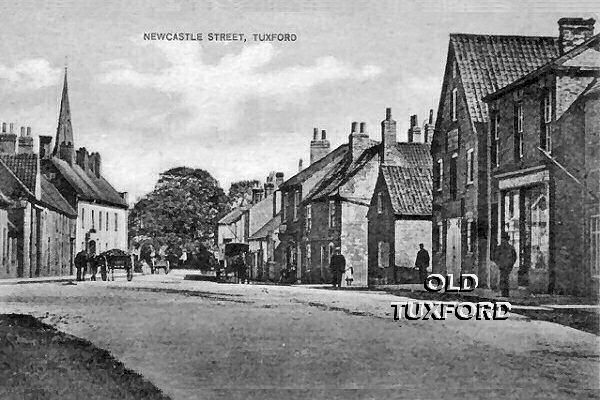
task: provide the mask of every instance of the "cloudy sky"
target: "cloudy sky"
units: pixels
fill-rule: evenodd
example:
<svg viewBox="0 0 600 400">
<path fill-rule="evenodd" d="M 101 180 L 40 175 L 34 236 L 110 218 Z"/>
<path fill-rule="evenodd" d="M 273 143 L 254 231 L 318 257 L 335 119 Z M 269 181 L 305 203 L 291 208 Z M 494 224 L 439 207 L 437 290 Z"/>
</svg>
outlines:
<svg viewBox="0 0 600 400">
<path fill-rule="evenodd" d="M 76 145 L 102 153 L 104 172 L 117 188 L 138 197 L 151 190 L 160 171 L 176 166 L 204 167 L 227 189 L 232 180 L 256 178 L 263 180 L 270 170 L 284 171 L 288 177 L 297 171 L 299 157 L 306 161 L 313 126 L 326 129 L 334 147 L 346 141 L 351 121 L 367 121 L 370 135 L 379 138 L 378 124 L 390 106 L 404 138 L 410 114 L 418 114 L 420 124 L 430 108 L 436 109 L 450 32 L 504 34 L 557 35 L 557 20 L 562 16 L 599 16 L 597 1 L 546 1 L 532 2 L 501 0 L 456 1 L 452 0 L 407 1 L 288 0 L 170 1 L 61 1 L 0 3 L 0 91 L 0 121 L 32 127 L 34 134 L 55 134 L 65 59 L 69 69 L 69 90 Z M 206 35 L 211 32 L 262 33 L 296 33 L 296 42 L 254 42 L 250 36 L 246 42 L 209 42 Z M 204 42 L 144 41 L 143 34 L 151 32 L 177 32 L 204 33 Z"/>
</svg>

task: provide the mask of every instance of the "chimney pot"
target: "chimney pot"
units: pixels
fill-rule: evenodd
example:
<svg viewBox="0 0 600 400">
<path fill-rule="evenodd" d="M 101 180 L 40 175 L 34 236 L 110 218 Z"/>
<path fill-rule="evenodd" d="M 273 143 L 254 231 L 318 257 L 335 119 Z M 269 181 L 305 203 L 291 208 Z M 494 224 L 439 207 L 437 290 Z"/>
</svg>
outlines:
<svg viewBox="0 0 600 400">
<path fill-rule="evenodd" d="M 392 117 L 392 109 L 388 107 L 387 109 L 386 107 L 386 115 L 385 119 L 389 121 Z"/>
<path fill-rule="evenodd" d="M 26 130 L 26 132 L 27 136 L 31 136 L 31 127 L 27 127 Z"/>
<path fill-rule="evenodd" d="M 10 123 L 9 127 L 9 131 L 12 135 L 14 132 L 14 123 Z"/>
<path fill-rule="evenodd" d="M 21 136 L 25 136 L 25 127 L 20 127 L 20 134 Z"/>
<path fill-rule="evenodd" d="M 321 133 L 321 140 L 326 140 L 326 130 L 322 130 Z"/>
<path fill-rule="evenodd" d="M 6 133 L 6 123 L 4 123 L 6 122 L 2 123 L 2 132 L 5 133 Z"/>
<path fill-rule="evenodd" d="M 429 122 L 429 124 L 433 124 L 433 109 L 430 109 L 429 116 L 428 124 Z"/>
<path fill-rule="evenodd" d="M 366 133 L 366 122 L 361 122 L 360 125 L 360 133 Z"/>
<path fill-rule="evenodd" d="M 410 126 L 413 127 L 418 126 L 417 115 L 411 115 L 410 120 Z"/>
<path fill-rule="evenodd" d="M 592 18 L 587 19 L 581 18 L 562 18 L 558 20 L 559 30 L 559 46 L 560 54 L 563 54 L 578 46 L 593 36 L 595 20 Z"/>
<path fill-rule="evenodd" d="M 354 121 L 353 123 L 352 121 L 351 128 L 351 133 L 355 133 L 357 132 L 357 128 L 358 122 Z"/>
<path fill-rule="evenodd" d="M 316 128 L 313 128 L 313 140 L 316 141 L 318 140 L 318 128 L 314 127 Z"/>
<path fill-rule="evenodd" d="M 298 172 L 301 172 L 303 169 L 303 161 L 300 157 L 298 165 Z"/>
</svg>

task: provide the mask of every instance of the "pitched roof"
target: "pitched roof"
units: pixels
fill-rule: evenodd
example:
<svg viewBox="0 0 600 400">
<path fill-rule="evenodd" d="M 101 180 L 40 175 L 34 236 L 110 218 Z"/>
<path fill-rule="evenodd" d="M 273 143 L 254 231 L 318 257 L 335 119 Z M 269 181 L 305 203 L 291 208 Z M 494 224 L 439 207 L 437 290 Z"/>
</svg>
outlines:
<svg viewBox="0 0 600 400">
<path fill-rule="evenodd" d="M 394 213 L 398 216 L 403 215 L 432 216 L 432 168 L 419 167 L 393 166 L 383 165 L 380 170 L 388 191 Z"/>
<path fill-rule="evenodd" d="M 219 224 L 227 225 L 233 223 L 239 219 L 246 209 L 246 207 L 244 206 L 240 206 L 231 211 L 219 220 L 218 223 Z"/>
<path fill-rule="evenodd" d="M 98 177 L 90 170 L 83 170 L 78 164 L 70 164 L 63 160 L 56 157 L 52 157 L 51 161 L 58 171 L 69 183 L 73 188 L 81 199 L 87 201 L 96 202 L 118 207 L 126 208 L 129 206 L 121 196 L 102 176 Z"/>
<path fill-rule="evenodd" d="M 73 218 L 77 218 L 77 212 L 72 208 L 64 197 L 60 193 L 56 187 L 41 174 L 41 201 L 45 203 L 56 210 L 72 217 Z"/>
<path fill-rule="evenodd" d="M 558 57 L 559 52 L 558 40 L 553 37 L 543 37 L 461 34 L 451 34 L 449 45 L 454 54 L 465 93 L 470 116 L 473 122 L 487 122 L 487 107 L 483 100 L 483 98 Z"/>
<path fill-rule="evenodd" d="M 490 93 L 483 100 L 488 101 L 497 98 L 503 94 L 519 86 L 536 78 L 550 70 L 555 69 L 567 68 L 568 69 L 573 68 L 587 70 L 600 71 L 600 50 L 596 48 L 600 38 L 600 34 L 591 37 L 583 43 L 575 47 L 561 56 L 551 60 L 541 66 L 522 76 L 514 81 L 495 91 Z"/>
<path fill-rule="evenodd" d="M 348 156 L 336 164 L 320 183 L 305 197 L 305 201 L 315 200 L 333 195 L 338 189 L 344 185 L 373 159 L 379 156 L 381 145 L 375 144 L 366 150 L 354 161 Z M 432 168 L 432 164 L 429 144 L 400 142 L 396 144 L 387 161 L 391 164 L 404 167 L 413 167 Z"/>
<path fill-rule="evenodd" d="M 258 240 L 266 237 L 274 232 L 279 228 L 281 221 L 281 215 L 279 212 L 276 216 L 271 219 L 264 225 L 253 234 L 250 236 L 249 240 Z"/>
<path fill-rule="evenodd" d="M 301 184 L 311 177 L 316 172 L 329 167 L 334 163 L 338 162 L 343 159 L 345 155 L 349 150 L 349 144 L 342 144 L 322 158 L 313 163 L 284 182 L 279 188 L 280 189 Z"/>
<path fill-rule="evenodd" d="M 38 168 L 37 155 L 32 153 L 25 153 L 23 154 L 0 154 L 0 158 L 13 173 L 25 186 L 31 193 L 36 193 L 36 179 Z"/>
</svg>

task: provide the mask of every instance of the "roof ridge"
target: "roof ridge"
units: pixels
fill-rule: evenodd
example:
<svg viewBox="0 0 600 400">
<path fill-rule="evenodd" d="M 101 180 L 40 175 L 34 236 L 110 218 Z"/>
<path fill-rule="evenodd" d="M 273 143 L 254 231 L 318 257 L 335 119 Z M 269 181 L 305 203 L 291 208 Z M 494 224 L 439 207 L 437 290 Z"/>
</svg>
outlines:
<svg viewBox="0 0 600 400">
<path fill-rule="evenodd" d="M 484 37 L 491 37 L 510 38 L 514 38 L 545 39 L 549 39 L 558 40 L 558 37 L 554 36 L 532 35 L 525 35 L 503 34 L 490 34 L 468 33 L 462 33 L 457 32 L 448 34 L 451 37 L 461 36 Z"/>
</svg>

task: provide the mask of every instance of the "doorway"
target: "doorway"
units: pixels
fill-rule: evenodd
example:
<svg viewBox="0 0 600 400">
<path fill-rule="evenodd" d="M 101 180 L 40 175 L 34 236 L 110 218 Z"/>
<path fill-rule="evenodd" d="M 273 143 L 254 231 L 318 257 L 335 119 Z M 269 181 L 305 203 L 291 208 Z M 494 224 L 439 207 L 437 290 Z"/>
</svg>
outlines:
<svg viewBox="0 0 600 400">
<path fill-rule="evenodd" d="M 453 274 L 455 285 L 459 284 L 461 269 L 462 252 L 461 245 L 461 218 L 451 218 L 447 220 L 446 255 L 446 274 Z"/>
</svg>

